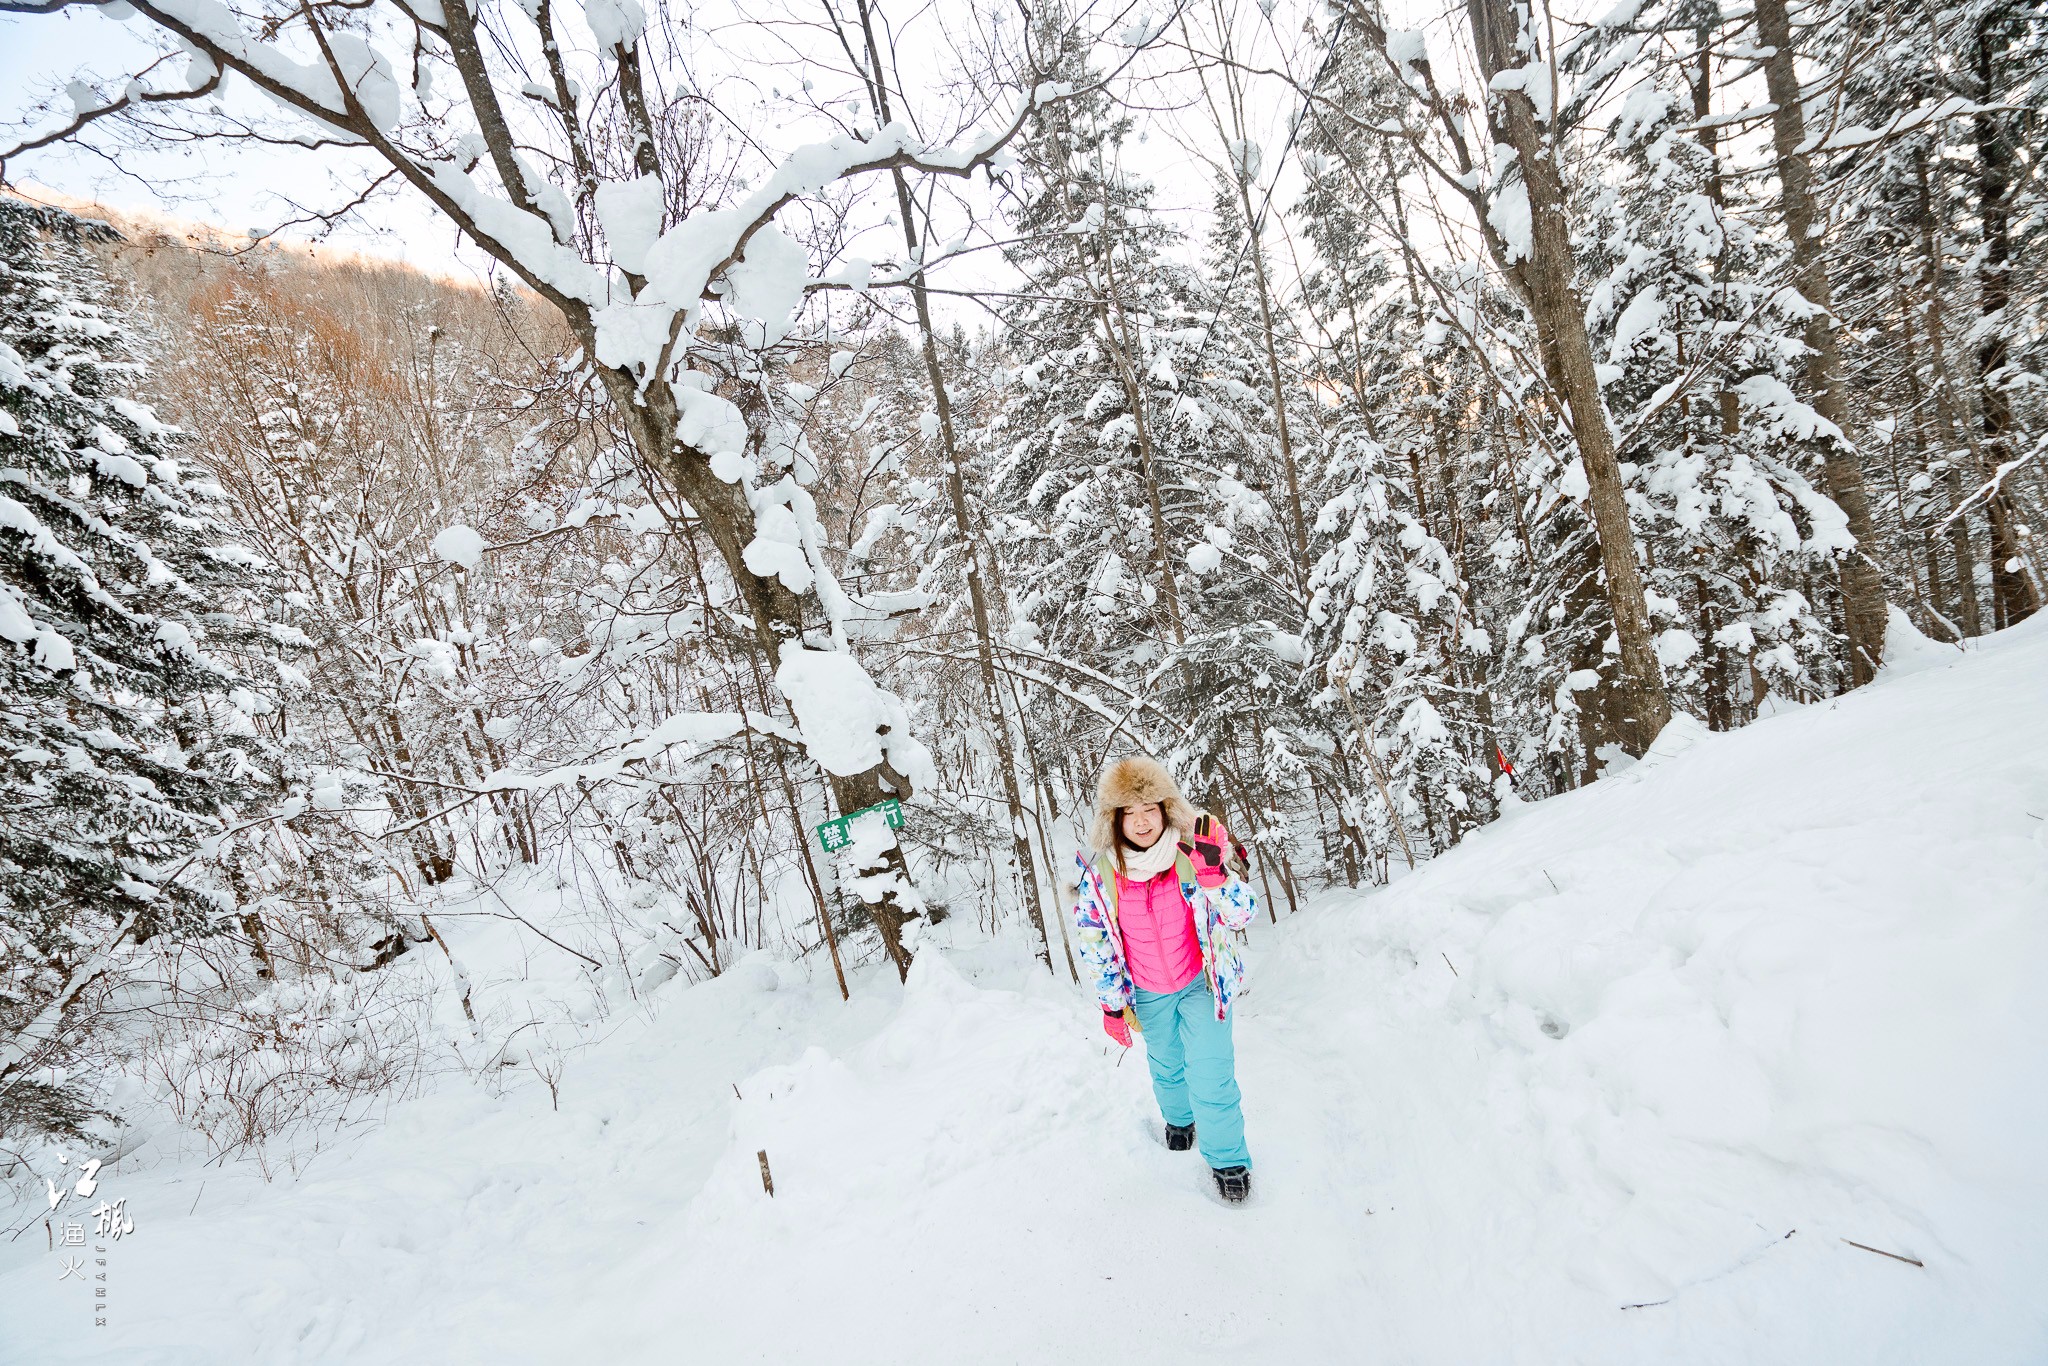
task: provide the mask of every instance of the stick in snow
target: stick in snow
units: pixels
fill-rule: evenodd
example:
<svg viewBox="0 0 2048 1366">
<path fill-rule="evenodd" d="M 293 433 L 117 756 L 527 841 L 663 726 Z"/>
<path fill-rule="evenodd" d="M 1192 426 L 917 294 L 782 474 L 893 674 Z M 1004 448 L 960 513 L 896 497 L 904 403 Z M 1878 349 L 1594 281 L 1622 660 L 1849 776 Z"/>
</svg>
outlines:
<svg viewBox="0 0 2048 1366">
<path fill-rule="evenodd" d="M 757 1154 L 764 1191 L 772 1198 L 774 1194 L 774 1190 L 769 1163 L 765 1150 L 758 1150 Z"/>
<path fill-rule="evenodd" d="M 1840 1240 L 1851 1246 L 1915 1266 L 1924 1268 L 1924 1262 L 1914 1258 L 1872 1247 L 1846 1238 Z"/>
</svg>

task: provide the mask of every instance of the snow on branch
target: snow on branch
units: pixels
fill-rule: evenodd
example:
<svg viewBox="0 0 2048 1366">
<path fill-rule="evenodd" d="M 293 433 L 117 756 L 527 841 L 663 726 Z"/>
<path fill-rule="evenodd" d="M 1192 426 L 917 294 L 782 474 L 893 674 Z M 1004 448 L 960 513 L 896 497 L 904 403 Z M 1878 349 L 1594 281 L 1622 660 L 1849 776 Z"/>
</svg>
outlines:
<svg viewBox="0 0 2048 1366">
<path fill-rule="evenodd" d="M 1854 125 L 1824 134 L 1817 131 L 1798 149 L 1801 154 L 1808 154 L 1868 148 L 1951 119 L 2010 109 L 2014 106 L 1981 104 L 1956 95 L 1900 113 L 1877 129 Z"/>
<path fill-rule="evenodd" d="M 619 778 L 629 765 L 647 762 L 677 745 L 711 745 L 748 731 L 802 745 L 803 739 L 787 725 L 754 712 L 703 712 L 674 714 L 648 732 L 597 758 L 538 771 L 506 768 L 487 775 L 476 789 L 477 794 L 508 791 L 539 792 L 592 780 Z"/>
<path fill-rule="evenodd" d="M 2010 475 L 2048 451 L 2048 435 L 2043 435 L 2027 453 L 1999 465 L 1995 472 L 1981 485 L 1955 506 L 1931 531 L 1940 531 L 1963 516 L 1974 506 L 1997 494 Z"/>
<path fill-rule="evenodd" d="M 220 89 L 222 74 L 220 67 L 202 58 L 193 59 L 187 77 L 198 83 L 179 88 L 151 89 L 144 85 L 148 69 L 129 79 L 118 97 L 104 101 L 82 81 L 72 80 L 68 91 L 74 108 L 70 120 L 48 132 L 22 140 L 0 152 L 0 179 L 8 163 L 21 155 L 72 138 L 95 121 L 127 111 L 139 104 L 164 104 L 205 98 Z"/>
<path fill-rule="evenodd" d="M 840 281 L 811 281 L 803 250 L 772 225 L 779 210 L 838 181 L 876 172 L 912 170 L 963 178 L 996 160 L 1041 103 L 1067 94 L 1066 85 L 1040 81 L 1001 128 L 953 149 L 929 149 L 900 121 L 889 123 L 865 138 L 845 133 L 798 149 L 785 158 L 770 177 L 737 205 L 696 213 L 660 235 L 639 261 L 647 285 L 628 300 L 610 305 L 598 317 L 598 359 L 606 364 L 652 372 L 675 317 L 690 318 L 721 277 L 744 311 L 767 322 L 786 315 L 807 288 Z"/>
</svg>

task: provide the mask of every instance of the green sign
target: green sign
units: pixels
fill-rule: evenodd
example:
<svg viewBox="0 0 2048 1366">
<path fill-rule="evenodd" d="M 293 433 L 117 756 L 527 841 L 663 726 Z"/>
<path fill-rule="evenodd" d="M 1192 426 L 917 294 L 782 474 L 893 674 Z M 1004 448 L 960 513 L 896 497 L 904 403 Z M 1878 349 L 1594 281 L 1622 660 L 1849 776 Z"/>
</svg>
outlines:
<svg viewBox="0 0 2048 1366">
<path fill-rule="evenodd" d="M 883 802 L 820 824 L 815 827 L 821 847 L 825 852 L 833 853 L 848 847 L 852 844 L 851 822 L 874 811 L 882 813 L 890 830 L 903 829 L 904 818 L 900 800 L 892 798 Z"/>
</svg>

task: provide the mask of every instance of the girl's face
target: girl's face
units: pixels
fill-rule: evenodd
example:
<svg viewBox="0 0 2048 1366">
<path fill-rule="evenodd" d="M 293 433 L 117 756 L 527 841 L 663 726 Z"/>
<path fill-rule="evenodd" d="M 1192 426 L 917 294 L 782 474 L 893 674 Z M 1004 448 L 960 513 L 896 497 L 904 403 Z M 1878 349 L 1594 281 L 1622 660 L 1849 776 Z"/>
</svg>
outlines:
<svg viewBox="0 0 2048 1366">
<path fill-rule="evenodd" d="M 1127 840 L 1137 848 L 1148 849 L 1158 840 L 1164 829 L 1165 821 L 1161 804 L 1154 802 L 1123 807 L 1122 830 Z"/>
</svg>

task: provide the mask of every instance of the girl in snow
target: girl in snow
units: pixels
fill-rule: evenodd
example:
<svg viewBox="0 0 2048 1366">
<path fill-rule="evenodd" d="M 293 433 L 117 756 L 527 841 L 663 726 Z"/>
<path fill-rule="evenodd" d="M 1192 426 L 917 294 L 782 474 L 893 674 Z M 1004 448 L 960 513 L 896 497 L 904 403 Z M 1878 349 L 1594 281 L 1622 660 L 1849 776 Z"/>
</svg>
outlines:
<svg viewBox="0 0 2048 1366">
<path fill-rule="evenodd" d="M 1081 874 L 1074 915 L 1081 954 L 1094 970 L 1105 1030 L 1121 1047 L 1130 1047 L 1133 1022 L 1142 1035 L 1168 1148 L 1179 1152 L 1197 1144 L 1225 1201 L 1240 1202 L 1249 1194 L 1251 1162 L 1245 1143 L 1229 1016 L 1230 1003 L 1243 988 L 1245 969 L 1235 939 L 1257 909 L 1253 891 L 1225 863 L 1233 850 L 1240 870 L 1245 856 L 1219 820 L 1191 808 L 1162 764 L 1142 755 L 1113 760 L 1101 777 L 1089 835 L 1092 853 L 1078 856 Z"/>
</svg>

